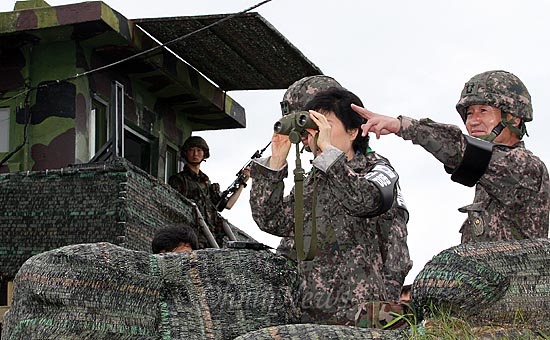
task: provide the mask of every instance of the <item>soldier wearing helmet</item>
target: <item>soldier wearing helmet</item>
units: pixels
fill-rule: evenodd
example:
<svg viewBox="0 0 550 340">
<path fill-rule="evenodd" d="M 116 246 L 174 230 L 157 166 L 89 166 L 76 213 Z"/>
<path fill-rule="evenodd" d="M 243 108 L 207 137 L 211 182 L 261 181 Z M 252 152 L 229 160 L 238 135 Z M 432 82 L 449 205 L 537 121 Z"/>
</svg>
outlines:
<svg viewBox="0 0 550 340">
<path fill-rule="evenodd" d="M 185 165 L 182 171 L 171 176 L 168 183 L 185 197 L 195 202 L 219 245 L 223 245 L 223 238 L 225 235 L 223 229 L 223 219 L 219 214 L 216 207 L 222 198 L 219 183 L 211 183 L 209 178 L 200 168 L 201 163 L 210 157 L 210 150 L 208 145 L 202 137 L 196 136 L 190 136 L 184 143 L 180 149 L 180 156 Z M 229 199 L 225 207 L 226 209 L 230 209 L 234 204 L 240 195 L 245 185 L 244 183 Z M 202 233 L 199 237 L 200 248 L 209 246 L 206 239 Z M 246 176 L 245 182 L 249 179 Z"/>
<path fill-rule="evenodd" d="M 498 70 L 485 72 L 474 76 L 465 84 L 456 107 L 468 131 L 468 135 L 463 135 L 458 127 L 434 122 L 428 119 L 417 120 L 402 116 L 394 118 L 377 114 L 354 105 L 354 110 L 369 120 L 362 128 L 364 133 L 375 132 L 377 136 L 393 133 L 422 146 L 444 164 L 446 170 L 452 174 L 451 179 L 462 184 L 475 187 L 475 195 L 473 204 L 460 208 L 460 212 L 466 213 L 467 217 L 460 230 L 462 243 L 548 237 L 550 204 L 549 199 L 549 176 L 545 164 L 530 151 L 526 149 L 522 137 L 527 134 L 526 123 L 534 119 L 530 95 L 522 81 L 512 73 Z"/>
<path fill-rule="evenodd" d="M 489 141 L 509 145 L 515 145 L 527 132 L 525 124 L 533 119 L 533 114 L 530 95 L 526 87 L 518 77 L 506 71 L 488 71 L 475 76 L 466 83 L 456 108 L 465 124 L 469 134 L 475 137 Z M 491 110 L 491 112 L 481 116 L 493 118 L 497 125 L 489 127 L 474 113 L 481 110 Z"/>
<path fill-rule="evenodd" d="M 370 218 L 379 235 L 380 247 L 384 264 L 384 278 L 389 300 L 398 300 L 401 289 L 405 279 L 412 266 L 407 244 L 407 228 L 408 212 L 404 204 L 396 204 L 390 210 L 379 217 Z M 324 75 L 304 77 L 292 84 L 285 93 L 281 102 L 282 116 L 304 110 L 306 104 L 312 100 L 317 93 L 333 88 L 344 89 L 334 78 Z M 277 253 L 295 260 L 294 237 L 283 237 L 277 249 Z M 388 160 L 369 148 L 365 155 L 370 164 L 383 160 L 389 164 Z M 307 151 L 311 151 L 308 146 L 308 140 L 307 135 L 302 137 L 302 141 Z"/>
<path fill-rule="evenodd" d="M 196 172 L 200 171 L 200 163 L 201 163 L 210 157 L 210 152 L 209 147 L 205 140 L 201 137 L 197 136 L 189 136 L 184 143 L 180 149 L 180 154 L 187 164 L 194 165 Z"/>
<path fill-rule="evenodd" d="M 292 240 L 297 219 L 302 217 L 305 237 L 297 240 L 309 245 L 313 231 L 318 244 L 313 261 L 299 261 L 298 266 L 301 279 L 302 306 L 304 311 L 302 322 L 354 325 L 359 305 L 370 300 L 398 299 L 401 285 L 411 265 L 406 244 L 406 229 L 401 229 L 399 235 L 388 235 L 393 225 L 405 227 L 408 216 L 397 186 L 398 175 L 384 159 L 376 156 L 368 147 L 368 138 L 359 136 L 360 127 L 364 119 L 351 110 L 351 103 L 362 103 L 358 97 L 340 86 L 331 86 L 318 92 L 306 103 L 301 106 L 291 98 L 306 98 L 316 90 L 315 78 L 308 78 L 293 86 L 284 96 L 288 105 L 283 105 L 284 113 L 311 109 L 309 118 L 315 122 L 317 129 L 308 130 L 309 143 L 313 143 L 312 135 L 318 133 L 316 158 L 312 161 L 312 169 L 303 182 L 303 205 L 300 195 L 284 196 L 284 180 L 288 171 L 286 159 L 291 147 L 289 135 L 277 134 L 272 135 L 272 157 L 258 159 L 252 163 L 251 174 L 253 178 L 250 201 L 253 218 L 263 231 Z M 387 244 L 395 239 L 404 240 L 406 253 L 400 259 Z M 287 245 L 291 248 L 291 254 L 301 250 L 297 241 Z M 303 92 L 299 94 L 293 93 L 293 88 Z M 392 254 L 391 259 L 386 262 L 388 252 Z M 301 189 L 297 184 L 293 191 Z"/>
<path fill-rule="evenodd" d="M 302 111 L 305 106 L 318 92 L 332 88 L 343 88 L 334 78 L 324 75 L 318 75 L 314 76 L 310 76 L 299 79 L 290 86 L 284 94 L 283 99 L 280 103 L 281 107 L 281 111 L 283 116 L 297 112 Z M 311 151 L 308 144 L 307 135 L 303 135 L 302 138 L 302 142 L 306 151 Z"/>
<path fill-rule="evenodd" d="M 282 117 L 299 111 L 303 111 L 305 104 L 311 100 L 319 91 L 326 90 L 332 87 L 339 88 L 343 88 L 334 78 L 324 75 L 317 75 L 304 77 L 296 81 L 286 90 L 280 103 Z M 277 249 L 277 254 L 296 260 L 296 255 L 294 247 L 294 237 L 283 237 Z M 310 147 L 309 149 L 307 135 L 303 135 L 302 140 L 305 150 L 311 152 Z"/>
<path fill-rule="evenodd" d="M 318 92 L 332 88 L 330 87 L 343 88 L 334 78 L 324 75 L 317 75 L 315 76 L 310 76 L 302 78 L 292 84 L 285 93 L 281 102 L 281 110 L 283 116 L 295 112 L 302 111 L 305 106 Z"/>
</svg>

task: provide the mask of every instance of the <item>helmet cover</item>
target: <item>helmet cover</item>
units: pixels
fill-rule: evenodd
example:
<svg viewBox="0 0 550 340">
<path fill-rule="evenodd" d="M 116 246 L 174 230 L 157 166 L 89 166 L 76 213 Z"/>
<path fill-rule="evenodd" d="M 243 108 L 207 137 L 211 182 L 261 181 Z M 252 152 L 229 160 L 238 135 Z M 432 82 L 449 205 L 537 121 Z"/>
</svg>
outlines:
<svg viewBox="0 0 550 340">
<path fill-rule="evenodd" d="M 466 121 L 466 113 L 470 105 L 488 105 L 500 109 L 504 115 L 509 114 L 522 119 L 522 121 L 527 122 L 533 120 L 533 113 L 530 94 L 521 80 L 513 74 L 502 70 L 488 71 L 474 76 L 466 83 L 462 91 L 459 102 L 456 104 L 456 108 L 464 122 Z"/>
<path fill-rule="evenodd" d="M 188 150 L 193 147 L 197 147 L 202 149 L 204 153 L 204 159 L 208 159 L 210 155 L 209 151 L 209 147 L 205 140 L 202 137 L 198 136 L 191 136 L 186 139 L 186 140 L 180 150 L 180 154 L 185 158 L 185 156 Z"/>
<path fill-rule="evenodd" d="M 332 87 L 343 88 L 334 78 L 324 75 L 318 75 L 312 76 L 305 77 L 295 82 L 289 86 L 283 97 L 283 101 L 281 103 L 281 108 L 283 116 L 296 112 L 302 111 L 304 106 L 314 97 L 316 93 L 330 88 Z"/>
</svg>

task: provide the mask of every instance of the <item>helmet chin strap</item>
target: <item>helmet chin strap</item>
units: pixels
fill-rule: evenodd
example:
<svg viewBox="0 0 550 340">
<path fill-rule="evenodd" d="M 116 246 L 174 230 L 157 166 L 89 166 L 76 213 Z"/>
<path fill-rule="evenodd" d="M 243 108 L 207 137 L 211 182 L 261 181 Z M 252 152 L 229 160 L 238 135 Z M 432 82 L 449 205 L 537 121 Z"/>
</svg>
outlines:
<svg viewBox="0 0 550 340">
<path fill-rule="evenodd" d="M 490 134 L 486 135 L 478 136 L 477 138 L 490 142 L 491 142 L 503 131 L 506 126 L 502 120 L 501 122 L 494 127 Z"/>
<path fill-rule="evenodd" d="M 493 129 L 490 134 L 481 136 L 477 138 L 491 142 L 507 127 L 514 133 L 520 137 L 520 140 L 526 132 L 525 127 L 521 128 L 514 126 L 515 121 L 514 119 L 506 120 L 506 116 L 504 113 L 500 122 Z"/>
<path fill-rule="evenodd" d="M 207 160 L 204 159 L 200 160 L 202 161 L 196 162 L 192 162 L 186 159 L 185 158 L 185 162 L 190 165 L 195 166 L 199 165 L 203 162 Z"/>
</svg>

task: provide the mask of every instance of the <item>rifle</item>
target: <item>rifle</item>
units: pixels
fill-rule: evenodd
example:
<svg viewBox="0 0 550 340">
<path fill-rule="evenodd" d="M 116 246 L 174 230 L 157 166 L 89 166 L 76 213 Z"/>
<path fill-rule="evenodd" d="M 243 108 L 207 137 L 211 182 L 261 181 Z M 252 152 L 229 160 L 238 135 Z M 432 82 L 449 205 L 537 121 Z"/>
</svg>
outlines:
<svg viewBox="0 0 550 340">
<path fill-rule="evenodd" d="M 223 211 L 232 195 L 242 186 L 246 186 L 245 182 L 246 178 L 245 169 L 247 169 L 254 160 L 261 157 L 263 153 L 271 143 L 271 140 L 264 148 L 260 150 L 256 150 L 254 154 L 253 154 L 248 162 L 238 171 L 236 175 L 237 177 L 229 187 L 221 193 L 221 197 L 219 201 L 216 205 L 216 210 L 219 212 Z"/>
<path fill-rule="evenodd" d="M 191 201 L 191 206 L 193 207 L 195 215 L 195 220 L 200 227 L 204 235 L 207 239 L 209 243 L 212 248 L 220 248 L 216 240 L 205 221 L 196 203 L 192 202 Z"/>
</svg>

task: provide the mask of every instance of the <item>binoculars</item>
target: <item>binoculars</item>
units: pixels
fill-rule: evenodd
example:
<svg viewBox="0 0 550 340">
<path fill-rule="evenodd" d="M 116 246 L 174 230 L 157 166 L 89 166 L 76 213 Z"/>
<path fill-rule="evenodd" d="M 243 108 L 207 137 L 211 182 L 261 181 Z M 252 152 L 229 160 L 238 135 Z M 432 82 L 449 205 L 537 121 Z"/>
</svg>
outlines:
<svg viewBox="0 0 550 340">
<path fill-rule="evenodd" d="M 301 136 L 308 128 L 317 130 L 318 128 L 316 124 L 311 119 L 308 111 L 301 111 L 283 116 L 281 119 L 274 124 L 274 132 L 278 134 L 287 135 L 289 136 L 291 142 L 296 144 L 301 141 Z"/>
</svg>

